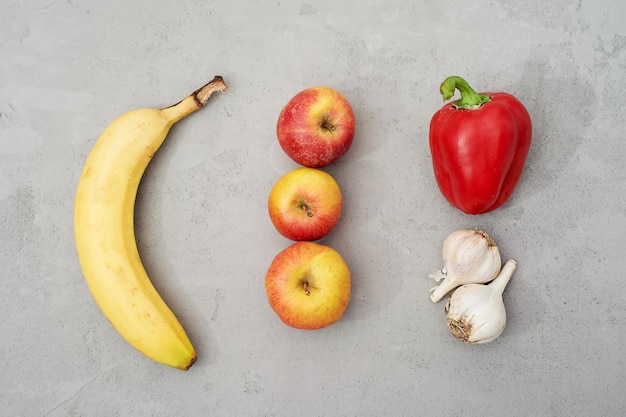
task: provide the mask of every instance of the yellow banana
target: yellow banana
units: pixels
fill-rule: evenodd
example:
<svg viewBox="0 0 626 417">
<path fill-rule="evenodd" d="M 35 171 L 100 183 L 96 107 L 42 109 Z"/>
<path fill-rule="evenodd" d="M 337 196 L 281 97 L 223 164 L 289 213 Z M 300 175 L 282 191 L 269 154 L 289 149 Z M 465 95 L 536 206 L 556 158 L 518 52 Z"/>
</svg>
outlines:
<svg viewBox="0 0 626 417">
<path fill-rule="evenodd" d="M 140 259 L 135 239 L 134 222 L 134 209 L 137 190 L 144 172 L 154 154 L 163 142 L 173 124 L 202 107 L 214 92 L 227 90 L 221 75 L 216 78 L 175 105 L 161 109 L 137 109 L 122 115 L 108 126 L 97 141 L 87 159 L 77 187 L 74 216 L 75 236 L 78 255 L 85 279 L 92 294 L 103 313 L 121 335 L 133 346 L 148 357 L 158 362 L 186 371 L 196 361 L 196 353 L 184 329 L 153 286 Z"/>
</svg>

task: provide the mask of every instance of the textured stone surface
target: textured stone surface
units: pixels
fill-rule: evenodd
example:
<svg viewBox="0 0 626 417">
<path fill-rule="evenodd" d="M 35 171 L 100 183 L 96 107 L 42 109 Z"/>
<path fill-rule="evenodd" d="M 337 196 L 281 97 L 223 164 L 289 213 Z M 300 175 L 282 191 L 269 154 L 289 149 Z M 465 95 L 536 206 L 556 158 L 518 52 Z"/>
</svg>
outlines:
<svg viewBox="0 0 626 417">
<path fill-rule="evenodd" d="M 3 2 L 0 8 L 0 255 L 4 286 L 0 294 L 0 410 L 10 416 L 410 416 L 520 416 L 623 415 L 626 411 L 625 315 L 626 149 L 623 101 L 626 91 L 626 3 L 617 0 L 579 1 L 308 1 L 166 1 L 25 0 Z M 121 339 L 98 310 L 83 280 L 75 253 L 72 226 L 74 190 L 85 158 L 102 130 L 115 116 L 136 107 L 171 105 L 216 75 L 222 73 L 231 89 L 174 128 L 146 173 L 137 198 L 137 234 L 142 258 L 155 284 L 186 327 L 200 357 L 186 374 L 149 361 Z M 280 109 L 297 91 L 315 85 L 328 85 L 341 91 L 352 103 L 358 122 L 353 148 L 342 160 L 327 169 L 343 188 L 346 209 L 337 229 L 323 241 L 343 254 L 353 273 L 353 296 L 343 320 L 329 328 L 312 333 L 284 327 L 267 304 L 262 279 L 273 257 L 289 243 L 274 230 L 266 212 L 266 198 L 275 180 L 295 165 L 280 152 L 273 129 Z M 510 201 L 496 212 L 472 217 L 449 206 L 440 195 L 432 174 L 427 138 L 430 116 L 442 105 L 437 86 L 448 75 L 461 75 L 480 91 L 508 91 L 525 103 L 534 122 L 534 139 L 523 177 Z M 499 243 L 503 258 L 515 257 L 520 265 L 504 294 L 509 320 L 503 336 L 487 346 L 467 346 L 453 339 L 444 323 L 443 303 L 430 303 L 428 274 L 441 266 L 440 245 L 449 231 L 476 227 L 484 229 Z"/>
</svg>

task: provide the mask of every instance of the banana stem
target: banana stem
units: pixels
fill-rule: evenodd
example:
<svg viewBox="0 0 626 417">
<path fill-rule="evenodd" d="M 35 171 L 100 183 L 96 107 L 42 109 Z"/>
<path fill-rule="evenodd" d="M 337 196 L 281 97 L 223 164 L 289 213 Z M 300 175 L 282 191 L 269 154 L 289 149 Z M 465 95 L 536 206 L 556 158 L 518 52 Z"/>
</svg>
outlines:
<svg viewBox="0 0 626 417">
<path fill-rule="evenodd" d="M 222 76 L 216 75 L 211 81 L 196 91 L 192 94 L 198 104 L 199 107 L 202 107 L 209 99 L 211 95 L 215 92 L 223 92 L 227 90 L 227 86 L 224 81 Z"/>
<path fill-rule="evenodd" d="M 213 93 L 226 91 L 227 87 L 222 76 L 217 75 L 209 82 L 176 104 L 165 108 L 161 109 L 162 114 L 169 120 L 171 124 L 175 123 L 193 112 L 201 108 L 206 104 Z"/>
</svg>

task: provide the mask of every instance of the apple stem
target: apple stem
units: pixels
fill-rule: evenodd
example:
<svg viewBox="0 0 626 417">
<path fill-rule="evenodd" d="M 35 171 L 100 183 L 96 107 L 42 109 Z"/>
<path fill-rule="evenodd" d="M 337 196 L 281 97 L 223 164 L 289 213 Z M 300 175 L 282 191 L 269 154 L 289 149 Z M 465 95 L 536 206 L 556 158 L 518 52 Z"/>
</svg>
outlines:
<svg viewBox="0 0 626 417">
<path fill-rule="evenodd" d="M 305 281 L 303 285 L 305 291 L 305 295 L 309 296 L 310 294 L 310 292 L 308 288 L 309 286 L 308 281 Z"/>
<path fill-rule="evenodd" d="M 309 205 L 303 202 L 300 207 L 302 210 L 306 211 L 308 217 L 313 217 L 313 213 Z"/>
<path fill-rule="evenodd" d="M 323 120 L 321 126 L 322 128 L 326 130 L 333 131 L 336 129 L 336 126 L 328 121 L 329 120 Z"/>
</svg>

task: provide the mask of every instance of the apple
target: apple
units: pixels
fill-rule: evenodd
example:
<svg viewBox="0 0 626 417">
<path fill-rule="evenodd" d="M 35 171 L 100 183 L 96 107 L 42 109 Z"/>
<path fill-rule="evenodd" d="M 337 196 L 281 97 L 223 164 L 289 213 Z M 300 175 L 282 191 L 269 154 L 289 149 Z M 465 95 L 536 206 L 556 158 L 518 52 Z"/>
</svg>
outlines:
<svg viewBox="0 0 626 417">
<path fill-rule="evenodd" d="M 327 235 L 337 224 L 341 215 L 343 202 L 341 190 L 333 177 L 329 174 L 316 168 L 300 167 L 285 174 L 277 181 L 271 190 L 268 199 L 268 209 L 270 218 L 277 231 L 285 237 L 295 241 L 311 241 L 320 239 Z"/>
<path fill-rule="evenodd" d="M 329 165 L 345 154 L 352 144 L 355 128 L 355 117 L 352 109 L 347 99 L 340 92 L 328 87 L 321 86 L 305 89 L 291 98 L 281 111 L 277 123 L 277 135 L 279 143 L 285 153 L 298 164 L 308 167 L 319 168 Z"/>
<path fill-rule="evenodd" d="M 343 315 L 349 303 L 351 288 L 350 272 L 346 263 L 340 254 L 328 246 L 313 242 L 303 241 L 294 243 L 283 250 L 273 260 L 265 276 L 265 286 L 268 300 L 271 307 L 283 322 L 290 327 L 307 330 L 314 330 L 324 328 L 338 321 Z"/>
</svg>

